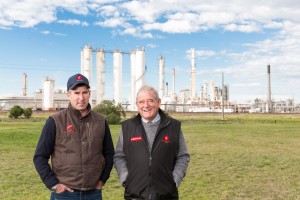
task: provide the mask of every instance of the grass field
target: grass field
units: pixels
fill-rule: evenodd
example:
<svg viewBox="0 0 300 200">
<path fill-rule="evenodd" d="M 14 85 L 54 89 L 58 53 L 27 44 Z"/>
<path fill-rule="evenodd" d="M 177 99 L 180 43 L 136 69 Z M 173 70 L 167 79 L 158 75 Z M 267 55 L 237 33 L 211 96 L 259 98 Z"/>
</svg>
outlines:
<svg viewBox="0 0 300 200">
<path fill-rule="evenodd" d="M 179 188 L 180 199 L 187 200 L 230 200 L 234 199 L 295 200 L 300 199 L 300 115 L 289 115 L 227 114 L 223 122 L 220 115 L 206 114 L 188 115 L 170 114 L 175 118 L 182 120 L 182 127 L 191 157 L 191 161 L 185 178 Z M 50 192 L 45 188 L 33 166 L 32 158 L 40 133 L 47 116 L 33 114 L 33 118 L 29 120 L 22 119 L 16 120 L 8 120 L 5 115 L 0 117 L 0 200 L 39 200 L 49 199 Z M 123 190 L 119 182 L 115 169 L 113 169 L 111 175 L 103 191 L 103 199 L 114 200 L 123 199 Z M 117 141 L 120 126 L 116 125 L 110 126 L 115 146 Z"/>
</svg>

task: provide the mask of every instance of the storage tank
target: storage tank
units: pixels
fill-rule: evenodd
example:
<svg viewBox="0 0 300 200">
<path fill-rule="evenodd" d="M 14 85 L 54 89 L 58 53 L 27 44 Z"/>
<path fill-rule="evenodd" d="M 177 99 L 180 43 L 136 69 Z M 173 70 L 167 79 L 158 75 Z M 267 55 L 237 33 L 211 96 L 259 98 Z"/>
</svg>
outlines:
<svg viewBox="0 0 300 200">
<path fill-rule="evenodd" d="M 43 85 L 43 110 L 54 110 L 54 79 L 50 78 L 51 77 L 46 77 L 46 78 Z"/>
<path fill-rule="evenodd" d="M 173 97 L 169 96 L 164 96 L 166 97 L 161 98 L 161 108 L 166 111 L 168 112 L 172 111 L 170 112 L 174 112 L 176 107 L 176 101 Z"/>
<path fill-rule="evenodd" d="M 115 50 L 115 51 L 113 54 L 113 75 L 114 79 L 113 84 L 114 90 L 113 88 L 114 93 L 113 97 L 115 101 L 115 104 L 122 103 L 121 98 L 122 80 L 122 54 L 119 50 Z"/>
</svg>

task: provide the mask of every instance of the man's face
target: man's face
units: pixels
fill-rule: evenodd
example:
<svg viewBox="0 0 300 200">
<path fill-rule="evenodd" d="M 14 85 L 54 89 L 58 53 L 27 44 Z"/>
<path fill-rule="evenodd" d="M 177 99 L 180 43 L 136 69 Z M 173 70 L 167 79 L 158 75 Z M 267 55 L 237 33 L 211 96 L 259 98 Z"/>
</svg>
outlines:
<svg viewBox="0 0 300 200">
<path fill-rule="evenodd" d="M 80 111 L 85 111 L 87 108 L 89 101 L 90 96 L 90 92 L 87 87 L 88 86 L 80 86 L 73 90 L 69 90 L 68 93 L 68 98 L 73 108 Z"/>
<path fill-rule="evenodd" d="M 160 99 L 156 99 L 152 91 L 144 91 L 140 92 L 138 97 L 137 100 L 136 105 L 141 116 L 145 119 L 149 121 L 152 121 L 155 117 L 159 109 L 161 102 L 161 100 Z"/>
</svg>

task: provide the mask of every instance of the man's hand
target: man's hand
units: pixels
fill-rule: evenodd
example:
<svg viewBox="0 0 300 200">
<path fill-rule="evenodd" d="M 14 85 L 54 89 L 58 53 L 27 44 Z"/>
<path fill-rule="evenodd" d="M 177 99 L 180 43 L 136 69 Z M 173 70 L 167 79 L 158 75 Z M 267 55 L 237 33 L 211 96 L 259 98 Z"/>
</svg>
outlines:
<svg viewBox="0 0 300 200">
<path fill-rule="evenodd" d="M 104 185 L 105 184 L 101 181 L 98 181 L 97 185 L 96 185 L 95 189 L 97 189 L 101 190 Z"/>
<path fill-rule="evenodd" d="M 66 190 L 70 192 L 73 192 L 73 189 L 70 188 L 63 184 L 59 183 L 57 186 L 56 191 L 55 189 L 55 193 L 61 193 L 65 191 Z"/>
</svg>

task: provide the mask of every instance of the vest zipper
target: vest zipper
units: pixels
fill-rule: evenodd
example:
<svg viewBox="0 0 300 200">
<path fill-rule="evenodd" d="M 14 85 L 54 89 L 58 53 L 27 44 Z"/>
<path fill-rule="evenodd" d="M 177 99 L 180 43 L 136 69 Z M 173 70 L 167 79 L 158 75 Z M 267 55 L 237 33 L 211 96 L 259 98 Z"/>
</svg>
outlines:
<svg viewBox="0 0 300 200">
<path fill-rule="evenodd" d="M 150 151 L 149 164 L 149 169 L 150 167 L 149 171 L 150 175 L 149 173 L 150 178 L 149 193 L 150 193 L 149 198 L 149 200 L 151 200 L 152 194 L 152 174 L 151 170 L 152 162 L 152 156 Z"/>
</svg>

